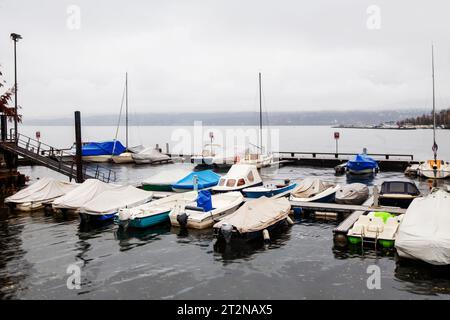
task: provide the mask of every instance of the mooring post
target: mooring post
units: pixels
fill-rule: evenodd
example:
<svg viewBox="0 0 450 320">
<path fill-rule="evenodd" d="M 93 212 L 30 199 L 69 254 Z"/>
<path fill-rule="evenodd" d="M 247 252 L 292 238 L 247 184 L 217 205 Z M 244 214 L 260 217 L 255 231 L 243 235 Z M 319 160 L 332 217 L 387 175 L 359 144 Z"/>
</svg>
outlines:
<svg viewBox="0 0 450 320">
<path fill-rule="evenodd" d="M 373 190 L 373 196 L 374 200 L 373 205 L 374 207 L 378 207 L 379 205 L 379 193 L 378 186 L 376 185 L 374 185 Z"/>
<path fill-rule="evenodd" d="M 76 179 L 77 183 L 83 183 L 84 181 L 82 163 L 82 148 L 81 127 L 81 115 L 80 111 L 75 111 L 75 127 L 76 149 L 76 168 L 77 172 L 76 175 Z"/>
<path fill-rule="evenodd" d="M 3 115 L 0 115 L 1 123 L 1 139 L 2 141 L 6 141 L 7 139 L 7 116 L 5 114 L 1 114 Z"/>
<path fill-rule="evenodd" d="M 169 147 L 169 143 L 166 143 L 166 154 L 169 154 L 170 152 Z"/>
</svg>

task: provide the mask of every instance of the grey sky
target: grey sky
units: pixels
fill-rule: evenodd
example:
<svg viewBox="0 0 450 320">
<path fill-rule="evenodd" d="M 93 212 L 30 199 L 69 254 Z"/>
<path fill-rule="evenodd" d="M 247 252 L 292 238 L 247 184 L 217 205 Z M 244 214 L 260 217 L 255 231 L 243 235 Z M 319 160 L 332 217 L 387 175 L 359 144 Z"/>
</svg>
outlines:
<svg viewBox="0 0 450 320">
<path fill-rule="evenodd" d="M 450 82 L 450 26 L 448 1 L 351 1 L 237 0 L 82 1 L 42 0 L 38 1 L 0 0 L 0 63 L 9 85 L 13 84 L 13 46 L 8 34 L 15 31 L 24 37 L 18 44 L 19 64 L 20 101 L 25 117 L 31 118 L 50 115 L 71 116 L 75 108 L 87 114 L 118 112 L 124 83 L 124 72 L 129 71 L 130 109 L 135 112 L 208 111 L 257 111 L 257 72 L 262 71 L 265 106 L 269 112 L 277 110 L 382 109 L 429 107 L 431 99 L 430 46 L 433 40 L 436 51 L 437 102 L 439 108 L 450 106 L 449 92 Z M 73 31 L 67 27 L 67 7 L 73 4 L 81 9 L 81 28 Z M 377 5 L 381 10 L 381 29 L 367 29 L 367 7 Z"/>
</svg>

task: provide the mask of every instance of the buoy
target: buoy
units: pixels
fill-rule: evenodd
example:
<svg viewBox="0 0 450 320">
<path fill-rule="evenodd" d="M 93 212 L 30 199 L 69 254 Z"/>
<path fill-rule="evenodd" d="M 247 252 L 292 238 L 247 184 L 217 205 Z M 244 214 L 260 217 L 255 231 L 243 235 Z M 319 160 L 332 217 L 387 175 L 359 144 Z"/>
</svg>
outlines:
<svg viewBox="0 0 450 320">
<path fill-rule="evenodd" d="M 268 230 L 266 229 L 264 229 L 263 232 L 263 236 L 264 240 L 266 243 L 270 242 L 270 235 Z"/>
<path fill-rule="evenodd" d="M 294 224 L 293 220 L 289 217 L 287 217 L 286 220 L 288 223 L 288 224 L 293 225 Z"/>
</svg>

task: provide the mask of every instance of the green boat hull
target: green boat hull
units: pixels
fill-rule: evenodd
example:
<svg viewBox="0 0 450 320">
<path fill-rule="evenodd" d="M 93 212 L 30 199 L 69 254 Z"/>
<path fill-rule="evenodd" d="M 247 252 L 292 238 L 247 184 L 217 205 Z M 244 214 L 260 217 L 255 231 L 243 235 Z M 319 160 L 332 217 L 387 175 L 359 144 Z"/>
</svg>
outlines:
<svg viewBox="0 0 450 320">
<path fill-rule="evenodd" d="M 149 185 L 143 184 L 142 187 L 143 190 L 150 191 L 172 191 L 172 186 L 170 185 Z"/>
</svg>

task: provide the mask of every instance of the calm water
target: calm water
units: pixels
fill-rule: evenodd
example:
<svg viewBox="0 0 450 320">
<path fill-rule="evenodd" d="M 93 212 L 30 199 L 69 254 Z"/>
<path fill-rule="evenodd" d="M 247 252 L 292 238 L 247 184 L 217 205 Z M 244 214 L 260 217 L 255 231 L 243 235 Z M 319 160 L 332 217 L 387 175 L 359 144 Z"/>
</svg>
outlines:
<svg viewBox="0 0 450 320">
<path fill-rule="evenodd" d="M 165 225 L 138 232 L 121 232 L 112 224 L 97 228 L 82 227 L 76 215 L 65 219 L 42 212 L 26 213 L 10 213 L 4 208 L 0 213 L 0 298 L 41 299 L 255 299 L 340 299 L 347 298 L 370 299 L 450 299 L 450 271 L 446 268 L 434 268 L 417 263 L 397 264 L 394 252 L 377 252 L 358 248 L 342 249 L 334 248 L 332 230 L 339 221 L 308 218 L 294 220 L 296 224 L 274 235 L 271 244 L 266 246 L 260 241 L 226 247 L 216 244 L 211 230 L 183 233 L 178 229 Z M 332 169 L 303 168 L 286 166 L 278 169 L 267 169 L 262 172 L 264 179 L 285 178 L 297 179 L 312 175 L 331 181 L 341 183 L 351 182 L 345 176 L 335 177 Z M 118 180 L 124 183 L 137 183 L 155 172 L 175 165 L 137 167 L 133 165 L 113 166 L 118 175 Z M 382 135 L 389 142 L 385 145 L 388 150 L 396 140 L 420 145 L 422 142 L 404 138 L 405 134 L 419 134 L 415 132 L 376 130 L 359 131 L 346 130 L 345 135 L 366 134 L 367 141 L 374 143 L 372 135 Z M 82 285 L 80 290 L 68 290 L 66 284 L 68 275 L 65 270 L 71 264 L 80 265 L 82 272 Z M 301 134 L 306 129 L 298 128 L 298 134 L 291 137 L 288 147 L 299 151 L 305 143 L 314 148 L 327 143 L 316 138 L 316 145 Z M 367 267 L 374 264 L 381 268 L 381 290 L 369 290 L 366 285 L 368 276 Z M 63 138 L 70 140 L 70 130 L 49 127 L 41 130 L 44 141 L 48 134 L 60 133 L 51 144 L 64 144 Z M 19 170 L 33 178 L 59 175 L 41 167 L 23 167 Z M 387 179 L 405 179 L 402 173 L 379 173 L 373 180 L 365 181 L 368 185 L 378 184 Z M 149 143 L 164 143 L 162 130 L 156 130 L 146 137 Z M 316 137 L 324 137 L 335 130 L 323 127 L 316 130 Z M 428 191 L 428 182 L 415 180 L 423 191 Z M 85 128 L 85 133 L 98 131 L 105 133 L 105 128 Z M 421 154 L 422 150 L 414 150 L 414 154 Z"/>
</svg>

